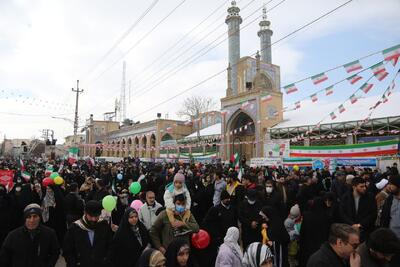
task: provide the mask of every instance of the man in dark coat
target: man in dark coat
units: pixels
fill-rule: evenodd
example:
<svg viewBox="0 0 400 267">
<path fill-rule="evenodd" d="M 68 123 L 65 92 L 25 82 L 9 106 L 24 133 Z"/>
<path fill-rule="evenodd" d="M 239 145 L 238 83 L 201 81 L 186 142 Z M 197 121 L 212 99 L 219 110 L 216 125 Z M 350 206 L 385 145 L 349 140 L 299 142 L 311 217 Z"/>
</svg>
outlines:
<svg viewBox="0 0 400 267">
<path fill-rule="evenodd" d="M 238 213 L 239 221 L 241 222 L 243 246 L 245 249 L 250 244 L 254 242 L 259 242 L 261 238 L 259 221 L 262 219 L 259 213 L 261 211 L 262 205 L 257 199 L 257 193 L 255 189 L 248 189 L 246 194 L 246 198 L 241 204 L 239 208 L 239 215 Z"/>
<path fill-rule="evenodd" d="M 366 182 L 363 178 L 359 177 L 355 177 L 352 182 L 352 186 L 353 190 L 344 195 L 340 204 L 340 213 L 342 222 L 351 225 L 356 228 L 360 230 L 360 238 L 363 242 L 368 235 L 368 234 L 373 231 L 375 222 L 377 215 L 377 207 L 376 202 L 374 196 L 367 192 Z"/>
<path fill-rule="evenodd" d="M 329 235 L 328 242 L 324 243 L 319 250 L 312 255 L 308 260 L 307 267 L 344 267 L 348 266 L 348 261 L 350 261 L 350 267 L 360 267 L 360 257 L 355 251 L 359 243 L 359 238 L 358 231 L 354 228 L 349 225 L 343 224 L 332 224 Z"/>
<path fill-rule="evenodd" d="M 67 225 L 69 226 L 75 221 L 81 218 L 83 214 L 84 206 L 84 202 L 80 195 L 79 196 L 79 191 L 78 184 L 76 183 L 72 183 L 69 188 L 69 192 L 70 191 L 67 195 L 64 200 L 65 211 L 67 220 Z"/>
<path fill-rule="evenodd" d="M 24 214 L 25 224 L 9 233 L 4 242 L 0 252 L 0 266 L 9 267 L 50 267 L 55 266 L 59 256 L 59 246 L 56 234 L 54 230 L 41 224 L 42 211 L 39 205 L 35 204 L 29 204 L 24 210 Z"/>
<path fill-rule="evenodd" d="M 108 255 L 113 237 L 111 229 L 106 221 L 99 221 L 99 217 L 101 213 L 102 207 L 98 201 L 91 200 L 86 204 L 84 214 L 82 218 L 74 222 L 68 230 L 65 236 L 63 248 L 63 255 L 66 261 L 68 267 L 74 267 L 78 266 L 83 267 L 90 267 L 94 266 L 99 267 L 103 267 L 112 265 L 109 259 Z"/>
</svg>

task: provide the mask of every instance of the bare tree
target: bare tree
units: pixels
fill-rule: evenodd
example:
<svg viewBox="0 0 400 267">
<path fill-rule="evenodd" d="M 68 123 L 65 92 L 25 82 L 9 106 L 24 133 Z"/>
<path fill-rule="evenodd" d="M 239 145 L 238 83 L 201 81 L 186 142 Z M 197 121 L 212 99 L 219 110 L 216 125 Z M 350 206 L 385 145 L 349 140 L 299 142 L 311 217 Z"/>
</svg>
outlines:
<svg viewBox="0 0 400 267">
<path fill-rule="evenodd" d="M 189 97 L 185 99 L 182 105 L 182 108 L 177 113 L 178 116 L 183 117 L 190 120 L 199 119 L 200 115 L 203 113 L 210 111 L 216 107 L 216 103 L 215 102 L 212 98 L 208 97 L 198 96 L 192 95 L 194 96 Z M 197 126 L 197 136 L 200 141 L 200 127 Z"/>
<path fill-rule="evenodd" d="M 182 109 L 177 112 L 177 115 L 181 117 L 185 117 L 187 119 L 194 119 L 198 118 L 201 114 L 210 111 L 216 107 L 216 103 L 215 102 L 212 98 L 208 97 L 198 96 L 192 96 L 185 99 L 182 105 Z"/>
</svg>

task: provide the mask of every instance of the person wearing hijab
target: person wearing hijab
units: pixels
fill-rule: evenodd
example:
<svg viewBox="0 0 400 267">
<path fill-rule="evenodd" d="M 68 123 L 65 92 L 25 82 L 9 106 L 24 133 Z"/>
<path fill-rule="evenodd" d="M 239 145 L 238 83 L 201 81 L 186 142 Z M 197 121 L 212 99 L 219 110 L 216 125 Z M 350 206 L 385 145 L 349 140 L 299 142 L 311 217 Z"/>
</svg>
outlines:
<svg viewBox="0 0 400 267">
<path fill-rule="evenodd" d="M 274 258 L 272 253 L 269 247 L 259 242 L 254 242 L 248 246 L 243 259 L 243 266 L 246 267 L 272 267 L 273 265 L 273 260 Z"/>
<path fill-rule="evenodd" d="M 197 267 L 198 265 L 194 263 L 193 258 L 191 255 L 190 247 L 187 241 L 186 241 L 182 239 L 176 239 L 169 245 L 166 254 L 167 261 L 166 262 L 166 267 Z"/>
<path fill-rule="evenodd" d="M 274 256 L 274 266 L 279 267 L 289 267 L 288 258 L 288 245 L 290 238 L 288 233 L 285 228 L 284 223 L 277 211 L 271 207 L 266 206 L 262 208 L 260 213 L 262 220 L 263 229 L 266 229 L 266 233 L 259 235 L 262 236 L 263 243 L 270 246 Z"/>
<path fill-rule="evenodd" d="M 110 258 L 113 263 L 115 267 L 133 267 L 138 261 L 143 251 L 149 243 L 149 238 L 148 233 L 145 227 L 139 220 L 138 214 L 136 210 L 130 207 L 126 209 L 126 210 L 122 218 L 118 229 L 115 235 L 114 235 L 110 251 Z"/>
<path fill-rule="evenodd" d="M 230 227 L 227 231 L 226 235 L 224 239 L 224 243 L 220 246 L 215 265 L 215 267 L 241 267 L 243 266 L 242 262 L 243 256 L 241 249 L 238 243 L 239 237 L 239 229 L 236 227 Z"/>
<path fill-rule="evenodd" d="M 166 267 L 166 259 L 162 253 L 158 250 L 153 249 L 149 248 L 144 251 L 140 257 L 140 258 L 138 262 L 135 267 Z"/>
</svg>

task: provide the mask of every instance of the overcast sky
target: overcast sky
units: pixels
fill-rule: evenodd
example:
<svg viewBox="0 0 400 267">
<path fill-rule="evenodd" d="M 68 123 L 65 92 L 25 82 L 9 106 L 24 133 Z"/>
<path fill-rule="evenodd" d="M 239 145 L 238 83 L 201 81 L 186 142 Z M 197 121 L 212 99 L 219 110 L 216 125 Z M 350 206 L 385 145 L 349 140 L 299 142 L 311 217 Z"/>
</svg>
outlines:
<svg viewBox="0 0 400 267">
<path fill-rule="evenodd" d="M 226 38 L 224 20 L 231 1 L 213 0 L 159 0 L 152 9 L 106 57 L 104 56 L 152 4 L 154 0 L 139 1 L 117 0 L 53 0 L 0 0 L 0 135 L 9 138 L 28 138 L 40 136 L 40 130 L 46 128 L 54 129 L 57 139 L 72 134 L 74 113 L 75 96 L 71 91 L 78 78 L 84 91 L 81 95 L 79 107 L 80 125 L 93 113 L 96 119 L 103 119 L 103 113 L 114 110 L 114 100 L 120 96 L 123 60 L 127 63 L 126 77 L 127 83 L 131 80 L 131 93 L 127 92 L 127 116 L 136 121 L 155 119 L 157 111 L 163 114 L 168 113 L 170 118 L 177 118 L 176 113 L 184 99 L 192 94 L 212 96 L 219 105 L 219 99 L 224 96 L 226 88 L 226 75 L 222 74 L 148 112 L 143 112 L 226 68 L 228 55 L 227 40 L 206 53 L 210 47 Z M 272 47 L 272 61 L 281 67 L 281 83 L 284 85 L 400 43 L 400 0 L 354 0 L 348 5 Z M 268 13 L 273 33 L 273 42 L 345 2 L 345 0 L 287 0 Z M 238 2 L 243 20 L 241 34 L 241 56 L 252 55 L 259 49 L 258 22 L 264 0 L 242 0 Z M 300 91 L 283 99 L 288 104 L 307 96 L 318 89 L 310 83 L 299 84 Z M 355 88 L 343 85 L 338 87 L 334 95 L 321 99 L 321 101 L 338 101 L 346 99 Z M 366 66 L 382 60 L 382 54 L 360 61 Z M 332 82 L 345 77 L 342 70 L 328 75 Z M 368 94 L 381 94 L 385 88 L 383 83 Z M 184 2 L 174 12 L 153 30 L 156 25 L 181 2 Z M 266 8 L 271 8 L 283 0 L 273 0 Z M 214 12 L 204 23 L 193 30 L 192 29 Z M 174 75 L 169 74 L 186 65 Z M 202 53 L 194 62 L 187 64 Z M 53 119 L 52 116 L 66 119 Z M 172 48 L 178 40 L 182 41 Z"/>
</svg>

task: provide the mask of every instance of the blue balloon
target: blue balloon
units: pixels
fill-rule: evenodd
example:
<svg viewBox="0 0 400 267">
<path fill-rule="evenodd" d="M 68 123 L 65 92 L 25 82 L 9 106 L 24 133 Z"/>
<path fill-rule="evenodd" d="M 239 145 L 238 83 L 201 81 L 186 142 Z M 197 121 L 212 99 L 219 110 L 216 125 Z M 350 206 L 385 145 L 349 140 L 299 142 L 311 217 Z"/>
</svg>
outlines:
<svg viewBox="0 0 400 267">
<path fill-rule="evenodd" d="M 117 179 L 120 180 L 124 179 L 123 178 L 123 175 L 120 173 L 117 174 Z"/>
</svg>

